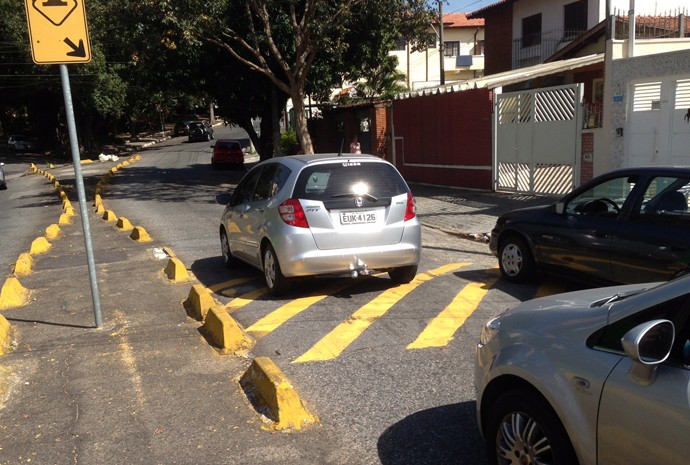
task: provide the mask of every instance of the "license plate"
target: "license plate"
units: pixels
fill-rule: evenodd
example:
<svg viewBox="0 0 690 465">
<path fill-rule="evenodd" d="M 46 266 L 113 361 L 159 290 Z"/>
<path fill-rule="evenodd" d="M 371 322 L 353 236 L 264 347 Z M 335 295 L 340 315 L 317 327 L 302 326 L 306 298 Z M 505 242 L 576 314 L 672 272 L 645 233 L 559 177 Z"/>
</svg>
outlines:
<svg viewBox="0 0 690 465">
<path fill-rule="evenodd" d="M 340 212 L 340 218 L 341 224 L 347 225 L 352 224 L 357 224 L 376 223 L 376 212 L 372 211 L 362 211 L 360 212 Z"/>
</svg>

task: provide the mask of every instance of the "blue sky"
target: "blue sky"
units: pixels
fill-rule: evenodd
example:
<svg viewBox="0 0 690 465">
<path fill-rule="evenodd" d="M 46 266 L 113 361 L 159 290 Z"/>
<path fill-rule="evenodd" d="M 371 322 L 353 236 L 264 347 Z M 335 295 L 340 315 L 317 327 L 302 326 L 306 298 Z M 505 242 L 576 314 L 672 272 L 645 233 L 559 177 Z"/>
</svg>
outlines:
<svg viewBox="0 0 690 465">
<path fill-rule="evenodd" d="M 443 4 L 443 13 L 464 12 L 470 12 L 475 11 L 486 6 L 497 2 L 499 0 L 449 0 L 448 2 Z M 436 0 L 432 0 L 428 3 L 433 4 L 437 4 Z"/>
</svg>

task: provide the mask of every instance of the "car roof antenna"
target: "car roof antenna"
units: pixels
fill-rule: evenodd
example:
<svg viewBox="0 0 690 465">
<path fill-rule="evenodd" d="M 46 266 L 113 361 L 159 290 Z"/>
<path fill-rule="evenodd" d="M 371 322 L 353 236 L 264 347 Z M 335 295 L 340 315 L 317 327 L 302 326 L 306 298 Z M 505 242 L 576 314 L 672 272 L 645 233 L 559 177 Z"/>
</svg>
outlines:
<svg viewBox="0 0 690 465">
<path fill-rule="evenodd" d="M 343 147 L 344 141 L 344 137 L 342 140 L 341 138 L 341 143 L 339 152 L 338 153 L 339 158 L 341 156 L 342 156 Z"/>
</svg>

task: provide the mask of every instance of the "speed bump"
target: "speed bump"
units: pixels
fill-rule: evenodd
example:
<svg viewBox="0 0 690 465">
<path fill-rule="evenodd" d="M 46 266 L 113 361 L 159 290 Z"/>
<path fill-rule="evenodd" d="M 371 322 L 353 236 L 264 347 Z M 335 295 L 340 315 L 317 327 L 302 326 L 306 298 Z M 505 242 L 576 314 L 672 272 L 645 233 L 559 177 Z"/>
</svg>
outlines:
<svg viewBox="0 0 690 465">
<path fill-rule="evenodd" d="M 213 305 L 208 311 L 203 325 L 200 329 L 200 331 L 210 343 L 222 354 L 240 354 L 245 353 L 252 348 L 255 343 L 254 339 L 247 335 L 243 328 L 230 316 L 224 308 L 219 305 Z"/>
<path fill-rule="evenodd" d="M 3 310 L 23 306 L 28 302 L 29 292 L 26 288 L 24 288 L 16 277 L 10 276 L 0 290 L 0 310 Z"/>
<path fill-rule="evenodd" d="M 316 423 L 319 419 L 307 410 L 292 384 L 285 375 L 269 357 L 257 357 L 240 379 L 240 383 L 247 397 L 257 410 L 262 413 L 271 420 L 270 426 L 277 430 L 292 429 L 300 430 L 302 428 Z"/>
</svg>

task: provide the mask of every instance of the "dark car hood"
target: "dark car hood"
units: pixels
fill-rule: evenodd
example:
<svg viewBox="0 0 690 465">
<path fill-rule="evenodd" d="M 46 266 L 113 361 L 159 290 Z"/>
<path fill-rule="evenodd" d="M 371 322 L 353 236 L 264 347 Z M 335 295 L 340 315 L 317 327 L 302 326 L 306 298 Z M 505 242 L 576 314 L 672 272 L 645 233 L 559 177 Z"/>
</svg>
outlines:
<svg viewBox="0 0 690 465">
<path fill-rule="evenodd" d="M 497 225 L 503 225 L 517 219 L 523 219 L 540 217 L 550 212 L 554 209 L 554 204 L 548 204 L 539 206 L 527 207 L 514 210 L 505 213 L 500 216 L 497 222 Z"/>
</svg>

